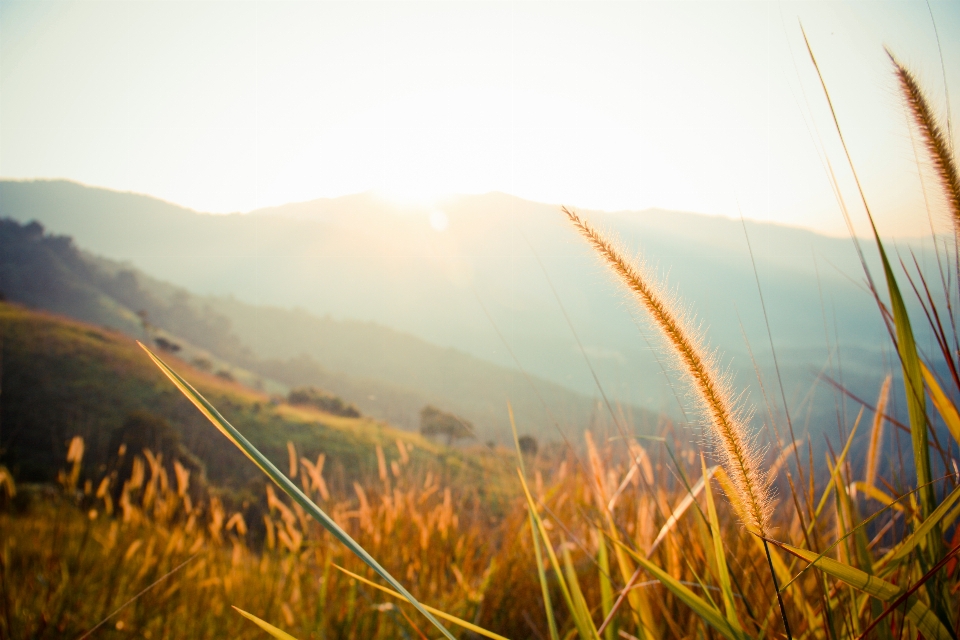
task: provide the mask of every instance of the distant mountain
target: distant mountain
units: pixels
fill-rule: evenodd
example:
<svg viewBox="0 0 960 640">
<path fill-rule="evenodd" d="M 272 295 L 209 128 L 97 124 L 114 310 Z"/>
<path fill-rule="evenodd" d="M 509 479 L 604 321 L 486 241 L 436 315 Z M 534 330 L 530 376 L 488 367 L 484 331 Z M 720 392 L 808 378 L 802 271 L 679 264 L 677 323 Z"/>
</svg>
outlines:
<svg viewBox="0 0 960 640">
<path fill-rule="evenodd" d="M 557 206 L 529 202 L 502 194 L 455 197 L 429 208 L 401 209 L 367 194 L 288 205 L 245 214 L 213 215 L 198 213 L 148 197 L 79 186 L 68 182 L 4 182 L 0 183 L 0 214 L 25 222 L 36 219 L 55 232 L 73 235 L 81 246 L 111 259 L 127 261 L 146 273 L 198 293 L 219 296 L 211 307 L 230 320 L 238 337 L 261 357 L 291 358 L 300 355 L 343 361 L 349 341 L 330 340 L 321 346 L 310 338 L 335 318 L 372 322 L 516 371 L 518 362 L 527 372 L 591 397 L 600 396 L 585 355 L 611 400 L 679 414 L 656 337 L 566 223 Z M 739 387 L 753 387 L 755 404 L 764 402 L 754 374 L 754 361 L 767 381 L 767 398 L 777 398 L 768 337 L 756 285 L 759 276 L 787 397 L 793 412 L 816 427 L 835 424 L 834 401 L 810 402 L 810 393 L 823 370 L 863 396 L 874 396 L 893 355 L 875 304 L 863 286 L 863 272 L 851 242 L 784 226 L 649 209 L 641 212 L 584 212 L 593 222 L 618 234 L 629 254 L 642 250 L 646 260 L 666 274 L 681 303 L 703 320 L 710 343 L 722 351 Z M 298 330 L 275 331 L 272 312 L 247 313 L 240 302 L 290 309 L 329 319 L 294 322 Z M 366 359 L 362 375 L 401 370 L 403 346 L 393 342 L 380 359 Z M 930 265 L 931 254 L 914 244 L 920 262 Z M 357 324 L 357 343 L 372 344 Z M 865 250 L 875 269 L 872 247 Z M 442 368 L 429 374 L 443 380 Z M 489 396 L 498 405 L 504 398 Z"/>
<path fill-rule="evenodd" d="M 47 235 L 38 222 L 22 225 L 9 219 L 0 221 L 0 290 L 8 299 L 117 329 L 136 337 L 175 345 L 183 358 L 196 360 L 253 385 L 283 391 L 292 386 L 315 385 L 328 390 L 359 406 L 364 413 L 414 431 L 418 426 L 420 409 L 430 403 L 474 421 L 480 440 L 510 441 L 506 402 L 511 401 L 524 430 L 545 440 L 558 438 L 556 427 L 582 429 L 596 414 L 596 401 L 558 385 L 483 361 L 454 349 L 438 347 L 412 336 L 373 323 L 320 318 L 304 312 L 250 305 L 231 298 L 200 297 L 147 276 L 128 266 L 80 252 L 68 237 Z M 636 408 L 624 407 L 640 427 L 656 421 Z"/>
</svg>

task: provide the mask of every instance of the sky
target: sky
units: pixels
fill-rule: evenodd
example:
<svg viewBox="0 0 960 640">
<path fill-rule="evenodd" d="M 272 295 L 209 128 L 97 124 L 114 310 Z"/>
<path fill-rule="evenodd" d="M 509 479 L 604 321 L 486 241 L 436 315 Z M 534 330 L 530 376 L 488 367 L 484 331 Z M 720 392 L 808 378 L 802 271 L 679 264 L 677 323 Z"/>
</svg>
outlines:
<svg viewBox="0 0 960 640">
<path fill-rule="evenodd" d="M 888 46 L 917 73 L 937 110 L 945 114 L 948 96 L 960 100 L 960 3 L 947 1 L 851 2 L 441 2 L 57 2 L 0 0 L 0 177 L 17 179 L 65 178 L 91 185 L 150 194 L 200 211 L 231 212 L 373 190 L 398 203 L 427 204 L 446 194 L 500 191 L 537 201 L 604 210 L 662 208 L 773 221 L 840 235 L 846 230 L 826 168 L 829 160 L 859 231 L 865 220 L 827 106 L 800 31 L 801 22 L 820 65 L 859 176 L 883 234 L 920 235 L 944 224 L 932 179 L 912 136 L 884 48 Z"/>
</svg>

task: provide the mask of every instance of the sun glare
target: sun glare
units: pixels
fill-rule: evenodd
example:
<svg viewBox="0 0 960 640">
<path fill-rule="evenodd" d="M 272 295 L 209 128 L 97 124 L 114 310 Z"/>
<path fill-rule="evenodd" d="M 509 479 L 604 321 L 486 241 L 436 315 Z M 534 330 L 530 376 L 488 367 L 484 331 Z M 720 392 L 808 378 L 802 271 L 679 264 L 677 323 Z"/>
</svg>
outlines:
<svg viewBox="0 0 960 640">
<path fill-rule="evenodd" d="M 425 186 L 418 187 L 411 185 L 400 188 L 395 187 L 378 189 L 374 191 L 377 196 L 388 203 L 403 209 L 432 209 L 444 196 L 439 190 L 431 189 Z"/>
</svg>

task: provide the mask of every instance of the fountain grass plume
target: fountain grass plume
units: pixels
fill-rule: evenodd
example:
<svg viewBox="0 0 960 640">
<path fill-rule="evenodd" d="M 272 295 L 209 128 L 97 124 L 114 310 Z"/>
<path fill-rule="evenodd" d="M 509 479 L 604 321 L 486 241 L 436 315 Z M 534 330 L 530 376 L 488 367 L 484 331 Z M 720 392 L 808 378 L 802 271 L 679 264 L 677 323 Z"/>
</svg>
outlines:
<svg viewBox="0 0 960 640">
<path fill-rule="evenodd" d="M 940 125 L 914 75 L 888 50 L 887 53 L 894 66 L 901 90 L 915 124 L 920 132 L 937 176 L 941 183 L 946 201 L 950 211 L 951 221 L 956 235 L 960 239 L 960 177 L 953 154 L 951 142 Z"/>
<path fill-rule="evenodd" d="M 638 304 L 644 309 L 662 333 L 680 367 L 688 376 L 703 413 L 708 422 L 717 453 L 737 492 L 729 497 L 744 525 L 754 533 L 767 537 L 772 506 L 770 482 L 761 465 L 761 454 L 748 431 L 743 412 L 732 393 L 728 377 L 719 373 L 715 356 L 706 349 L 701 332 L 691 328 L 688 317 L 678 309 L 654 278 L 648 277 L 642 264 L 634 264 L 626 260 L 616 244 L 599 232 L 574 212 L 564 207 L 563 211 L 614 274 L 629 290 Z"/>
</svg>

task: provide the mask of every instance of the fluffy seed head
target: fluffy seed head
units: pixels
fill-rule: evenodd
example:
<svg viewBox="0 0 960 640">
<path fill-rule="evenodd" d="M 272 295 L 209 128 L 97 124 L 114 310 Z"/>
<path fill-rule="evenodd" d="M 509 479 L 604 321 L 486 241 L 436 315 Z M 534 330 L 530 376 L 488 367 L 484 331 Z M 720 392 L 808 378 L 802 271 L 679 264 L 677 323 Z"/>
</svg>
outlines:
<svg viewBox="0 0 960 640">
<path fill-rule="evenodd" d="M 710 429 L 717 453 L 736 489 L 736 495 L 729 496 L 745 527 L 766 537 L 772 505 L 769 480 L 761 467 L 760 455 L 746 427 L 746 421 L 733 396 L 726 378 L 718 373 L 715 360 L 705 348 L 698 332 L 690 329 L 688 319 L 671 304 L 661 287 L 644 273 L 644 268 L 627 261 L 614 244 L 571 210 L 563 208 L 564 213 L 614 274 L 628 289 L 635 300 L 661 332 L 679 366 L 686 374 Z"/>
<path fill-rule="evenodd" d="M 901 91 L 917 127 L 920 132 L 934 169 L 940 181 L 949 210 L 955 233 L 960 238 L 960 178 L 950 142 L 940 126 L 923 92 L 914 76 L 888 51 L 901 87 Z"/>
</svg>

